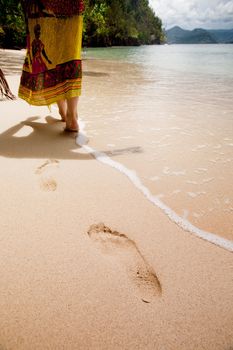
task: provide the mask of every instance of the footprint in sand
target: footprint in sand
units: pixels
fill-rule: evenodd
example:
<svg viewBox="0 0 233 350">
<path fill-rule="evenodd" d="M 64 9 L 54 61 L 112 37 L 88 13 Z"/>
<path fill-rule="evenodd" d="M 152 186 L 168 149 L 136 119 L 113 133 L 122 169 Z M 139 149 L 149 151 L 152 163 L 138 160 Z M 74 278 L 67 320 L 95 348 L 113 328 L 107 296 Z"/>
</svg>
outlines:
<svg viewBox="0 0 233 350">
<path fill-rule="evenodd" d="M 118 260 L 119 263 L 123 266 L 127 273 L 129 278 L 135 287 L 136 294 L 140 297 L 143 302 L 148 303 L 152 302 L 154 299 L 162 294 L 162 290 L 160 282 L 151 266 L 147 262 L 140 252 L 134 241 L 130 239 L 124 234 L 112 230 L 101 223 L 102 224 L 92 225 L 88 231 L 88 234 L 90 238 L 103 253 L 111 256 Z"/>
<path fill-rule="evenodd" d="M 35 173 L 38 175 L 40 175 L 40 188 L 44 191 L 48 192 L 55 191 L 57 188 L 57 183 L 53 175 L 54 169 L 59 165 L 59 161 L 57 160 L 52 160 L 50 159 L 48 160 L 36 169 Z"/>
</svg>

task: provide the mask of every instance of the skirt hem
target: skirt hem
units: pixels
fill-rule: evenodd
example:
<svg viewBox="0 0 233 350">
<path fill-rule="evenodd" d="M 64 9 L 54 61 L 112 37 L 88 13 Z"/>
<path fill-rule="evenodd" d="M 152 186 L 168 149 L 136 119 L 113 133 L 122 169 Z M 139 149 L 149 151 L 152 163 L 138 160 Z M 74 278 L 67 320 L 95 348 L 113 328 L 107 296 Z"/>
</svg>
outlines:
<svg viewBox="0 0 233 350">
<path fill-rule="evenodd" d="M 28 103 L 28 104 L 36 106 L 48 106 L 52 104 L 56 103 L 60 100 L 67 99 L 75 97 L 79 97 L 81 94 L 81 90 L 77 91 L 71 91 L 57 95 L 54 97 L 49 99 L 45 99 L 42 101 L 38 101 L 37 99 L 33 99 L 29 97 L 28 97 L 23 94 L 19 92 L 18 95 L 18 97 L 22 99 Z"/>
</svg>

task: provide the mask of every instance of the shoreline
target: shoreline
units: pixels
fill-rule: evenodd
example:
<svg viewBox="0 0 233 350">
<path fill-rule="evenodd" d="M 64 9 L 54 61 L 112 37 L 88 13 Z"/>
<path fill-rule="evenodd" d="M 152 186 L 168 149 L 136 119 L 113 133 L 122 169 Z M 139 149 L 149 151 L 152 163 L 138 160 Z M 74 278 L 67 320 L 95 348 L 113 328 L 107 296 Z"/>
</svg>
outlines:
<svg viewBox="0 0 233 350">
<path fill-rule="evenodd" d="M 131 182 L 134 186 L 137 189 L 141 192 L 144 197 L 156 207 L 160 209 L 171 221 L 186 232 L 215 245 L 230 252 L 233 252 L 233 242 L 217 234 L 210 232 L 205 231 L 192 224 L 191 222 L 181 217 L 157 197 L 152 194 L 148 188 L 144 186 L 142 182 L 138 176 L 138 174 L 124 166 L 124 165 L 113 160 L 106 154 L 90 147 L 85 145 L 88 140 L 85 134 L 84 126 L 80 128 L 80 134 L 76 141 L 77 145 L 83 148 L 86 153 L 91 155 L 99 162 L 109 166 L 116 170 L 127 177 Z"/>
<path fill-rule="evenodd" d="M 81 133 L 77 140 L 77 145 L 84 148 L 83 149 L 89 154 L 96 158 L 95 159 L 101 163 L 105 164 L 115 169 L 119 172 L 127 177 L 135 187 L 142 193 L 144 197 L 156 207 L 160 209 L 172 222 L 181 228 L 188 233 L 215 245 L 230 252 L 233 252 L 233 242 L 220 236 L 220 235 L 205 231 L 192 224 L 191 222 L 181 217 L 174 211 L 164 203 L 157 197 L 153 195 L 147 187 L 143 185 L 143 184 L 135 171 L 133 171 L 127 168 L 122 164 L 114 161 L 106 154 L 98 151 L 88 146 L 85 146 L 86 140 L 88 140 L 84 132 L 84 127 L 80 129 Z"/>
<path fill-rule="evenodd" d="M 232 323 L 233 319 L 232 298 L 233 289 L 231 253 L 189 234 L 170 221 L 168 217 L 145 198 L 124 175 L 97 161 L 81 147 L 75 144 L 75 136 L 63 134 L 63 124 L 57 121 L 57 112 L 50 113 L 46 107 L 32 107 L 21 101 L 1 101 L 0 146 L 1 178 L 2 186 L 0 207 L 2 226 L 0 234 L 1 246 L 1 276 L 0 301 L 1 305 L 0 326 L 0 348 L 16 350 L 74 349 L 78 348 L 95 349 L 143 349 L 194 350 L 200 349 L 211 350 L 230 349 L 233 343 Z M 9 76 L 9 84 L 15 94 L 19 76 Z M 84 119 L 88 121 L 88 96 L 83 95 L 81 109 L 87 111 Z M 91 75 L 84 79 L 92 79 L 88 84 L 94 84 Z M 100 225 L 102 221 L 107 227 Z"/>
<path fill-rule="evenodd" d="M 142 181 L 138 187 L 141 191 L 145 197 L 164 212 L 171 220 L 179 226 L 191 233 L 199 237 L 230 251 L 233 251 L 233 243 L 231 239 L 228 239 L 228 235 L 222 235 L 215 232 L 210 231 L 200 228 L 189 220 L 183 217 L 178 214 L 169 206 L 150 191 L 149 187 L 145 187 Z M 86 66 L 84 71 L 84 75 L 86 80 L 90 84 L 89 80 L 92 78 L 98 78 L 104 77 L 109 75 L 104 72 L 103 67 L 110 61 L 110 68 L 113 61 L 103 60 L 98 58 L 95 60 L 88 58 L 85 60 Z M 16 57 L 17 56 L 21 56 L 21 64 L 26 50 L 3 50 L 10 54 L 14 53 Z M 131 182 L 135 184 L 141 182 L 139 176 L 136 180 L 131 178 Z M 118 62 L 120 66 L 124 63 L 127 67 L 128 63 Z M 196 194 L 189 191 L 190 196 Z M 128 171 L 126 167 L 125 175 L 128 176 L 127 173 Z M 103 71 L 98 71 L 100 66 Z M 123 164 L 119 163 L 123 168 Z M 98 61 L 97 65 L 95 61 Z M 115 64 L 118 61 L 114 61 Z M 17 68 L 20 69 L 20 66 Z M 129 63 L 130 67 L 131 63 Z"/>
</svg>

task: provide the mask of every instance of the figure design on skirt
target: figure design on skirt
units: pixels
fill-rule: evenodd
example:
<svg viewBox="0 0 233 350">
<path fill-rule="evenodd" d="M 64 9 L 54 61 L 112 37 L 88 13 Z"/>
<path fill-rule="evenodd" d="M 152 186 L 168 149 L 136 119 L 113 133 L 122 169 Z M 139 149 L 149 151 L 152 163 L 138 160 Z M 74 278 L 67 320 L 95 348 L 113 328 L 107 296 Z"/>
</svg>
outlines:
<svg viewBox="0 0 233 350">
<path fill-rule="evenodd" d="M 45 47 L 43 43 L 40 39 L 41 31 L 41 26 L 37 23 L 34 28 L 35 38 L 32 43 L 32 73 L 35 74 L 41 73 L 47 70 L 48 70 L 43 58 L 44 57 L 46 61 L 50 64 L 52 64 L 52 63 L 47 56 L 45 51 Z"/>
</svg>

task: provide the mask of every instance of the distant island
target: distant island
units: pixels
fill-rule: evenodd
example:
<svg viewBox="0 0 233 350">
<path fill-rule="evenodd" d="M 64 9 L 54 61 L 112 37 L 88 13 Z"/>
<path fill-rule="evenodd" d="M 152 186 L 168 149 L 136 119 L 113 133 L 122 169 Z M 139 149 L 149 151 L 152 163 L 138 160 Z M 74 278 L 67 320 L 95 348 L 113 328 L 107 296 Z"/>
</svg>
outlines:
<svg viewBox="0 0 233 350">
<path fill-rule="evenodd" d="M 175 26 L 165 32 L 166 36 L 166 42 L 169 44 L 216 44 L 220 43 L 233 44 L 233 29 L 225 30 L 221 29 L 217 30 L 208 30 L 200 28 L 197 28 L 193 30 L 185 30 L 178 26 Z"/>
</svg>

